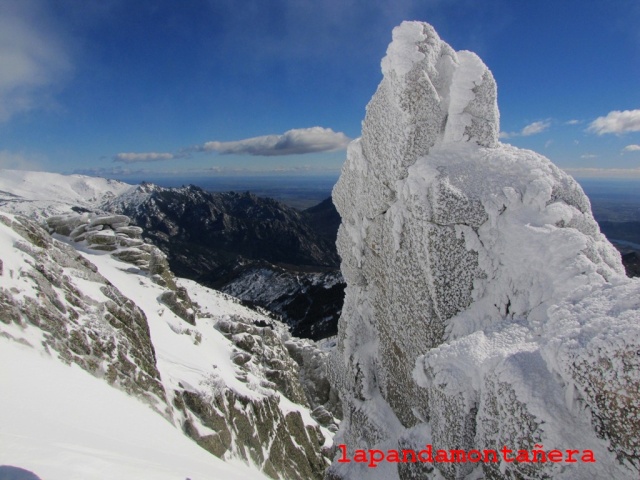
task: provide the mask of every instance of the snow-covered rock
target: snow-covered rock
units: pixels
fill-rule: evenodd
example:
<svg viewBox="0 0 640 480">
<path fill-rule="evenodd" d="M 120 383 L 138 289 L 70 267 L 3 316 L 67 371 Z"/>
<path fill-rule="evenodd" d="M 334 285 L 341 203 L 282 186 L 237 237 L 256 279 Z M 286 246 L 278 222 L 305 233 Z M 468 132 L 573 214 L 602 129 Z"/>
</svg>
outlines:
<svg viewBox="0 0 640 480">
<path fill-rule="evenodd" d="M 625 278 L 619 255 L 600 232 L 585 194 L 574 180 L 541 155 L 500 143 L 496 87 L 492 74 L 473 52 L 454 52 L 428 24 L 407 21 L 393 31 L 393 39 L 382 62 L 383 80 L 368 106 L 361 137 L 352 143 L 333 197 L 343 221 L 337 238 L 347 290 L 339 331 L 334 380 L 342 395 L 344 419 L 337 441 L 350 449 L 420 449 L 431 443 L 434 449 L 501 449 L 592 450 L 596 463 L 464 462 L 384 465 L 383 478 L 547 478 L 637 478 L 640 458 L 640 282 Z M 366 464 L 333 462 L 330 478 L 358 478 L 372 473 Z"/>
</svg>

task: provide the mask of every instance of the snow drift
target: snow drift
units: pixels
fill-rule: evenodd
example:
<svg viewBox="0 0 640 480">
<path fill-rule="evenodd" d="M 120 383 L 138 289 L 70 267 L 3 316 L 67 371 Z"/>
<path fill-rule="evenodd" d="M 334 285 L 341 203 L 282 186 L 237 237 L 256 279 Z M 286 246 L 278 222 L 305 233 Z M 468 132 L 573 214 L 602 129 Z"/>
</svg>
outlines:
<svg viewBox="0 0 640 480">
<path fill-rule="evenodd" d="M 638 478 L 640 450 L 640 283 L 625 277 L 619 255 L 600 232 L 585 194 L 574 180 L 539 154 L 500 143 L 496 85 L 491 72 L 473 52 L 454 52 L 428 24 L 407 21 L 393 31 L 393 39 L 382 62 L 383 79 L 368 106 L 361 137 L 350 144 L 347 159 L 332 196 L 342 218 L 337 244 L 348 288 L 339 328 L 334 381 L 342 393 L 344 419 L 336 443 L 355 449 L 416 449 L 432 444 L 434 449 L 532 449 L 538 444 L 546 450 L 588 449 L 594 452 L 596 463 L 496 463 L 384 464 L 373 470 L 357 463 L 333 463 L 329 478 L 450 478 L 513 478 Z"/>
</svg>

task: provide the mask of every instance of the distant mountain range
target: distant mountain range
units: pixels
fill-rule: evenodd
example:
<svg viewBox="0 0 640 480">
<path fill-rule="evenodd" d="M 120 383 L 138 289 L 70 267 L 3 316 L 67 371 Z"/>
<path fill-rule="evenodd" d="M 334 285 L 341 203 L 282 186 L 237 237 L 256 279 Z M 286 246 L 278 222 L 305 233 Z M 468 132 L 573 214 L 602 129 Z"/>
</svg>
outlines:
<svg viewBox="0 0 640 480">
<path fill-rule="evenodd" d="M 318 339 L 334 334 L 342 304 L 344 287 L 339 271 L 339 258 L 334 244 L 340 217 L 329 200 L 302 212 L 271 199 L 258 197 L 247 192 L 209 193 L 198 187 L 164 188 L 146 182 L 134 189 L 105 203 L 105 210 L 126 215 L 145 230 L 145 238 L 160 248 L 167 254 L 171 268 L 178 275 L 234 295 L 251 305 L 263 307 L 281 316 L 291 327 L 294 335 Z M 257 289 L 258 284 L 269 287 Z"/>
<path fill-rule="evenodd" d="M 282 318 L 290 327 L 293 335 L 314 339 L 322 339 L 335 334 L 343 303 L 345 283 L 339 270 L 339 258 L 334 243 L 341 220 L 330 198 L 308 209 L 301 211 L 274 200 L 243 192 L 212 193 L 195 186 L 167 188 L 148 183 L 133 185 L 106 179 L 78 176 L 67 176 L 38 172 L 19 172 L 3 171 L 3 179 L 0 183 L 0 204 L 10 211 L 36 216 L 47 216 L 70 211 L 106 211 L 125 214 L 137 225 L 144 228 L 145 239 L 157 246 L 167 255 L 171 269 L 178 275 L 230 294 L 244 301 L 248 306 L 264 308 Z M 640 276 L 640 249 L 634 247 L 640 240 L 639 222 L 616 222 L 600 221 L 602 230 L 622 252 L 628 276 Z"/>
</svg>

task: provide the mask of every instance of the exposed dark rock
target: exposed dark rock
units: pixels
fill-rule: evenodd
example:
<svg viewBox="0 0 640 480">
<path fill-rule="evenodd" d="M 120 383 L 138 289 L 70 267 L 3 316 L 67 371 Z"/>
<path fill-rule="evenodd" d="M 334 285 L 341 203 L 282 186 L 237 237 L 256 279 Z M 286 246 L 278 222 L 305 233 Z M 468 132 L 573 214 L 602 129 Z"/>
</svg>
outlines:
<svg viewBox="0 0 640 480">
<path fill-rule="evenodd" d="M 622 262 L 625 268 L 626 272 L 629 277 L 640 277 L 640 251 L 632 251 L 622 255 Z"/>
<path fill-rule="evenodd" d="M 168 290 L 161 294 L 159 300 L 166 305 L 171 311 L 190 324 L 195 325 L 195 311 L 186 291 L 182 290 L 178 294 L 176 291 Z"/>
<path fill-rule="evenodd" d="M 249 304 L 265 308 L 278 315 L 290 325 L 294 335 L 318 339 L 335 334 L 337 321 L 343 301 L 344 284 L 340 282 L 325 286 L 315 278 L 319 275 L 336 275 L 339 261 L 335 246 L 335 239 L 339 217 L 329 198 L 317 206 L 302 212 L 270 199 L 260 198 L 248 193 L 208 193 L 197 187 L 163 188 L 146 183 L 139 186 L 134 195 L 115 199 L 105 206 L 113 211 L 129 216 L 135 224 L 145 229 L 145 238 L 160 248 L 167 255 L 169 268 L 179 276 L 192 279 L 200 283 L 238 296 Z M 287 284 L 285 291 L 275 292 L 271 295 L 254 295 L 242 286 L 256 270 L 279 279 Z"/>
<path fill-rule="evenodd" d="M 338 229 L 341 221 L 340 216 L 333 203 L 332 199 L 329 197 L 317 205 L 316 205 L 303 211 L 309 218 L 312 226 L 319 236 L 325 239 L 333 245 L 335 245 Z"/>
</svg>

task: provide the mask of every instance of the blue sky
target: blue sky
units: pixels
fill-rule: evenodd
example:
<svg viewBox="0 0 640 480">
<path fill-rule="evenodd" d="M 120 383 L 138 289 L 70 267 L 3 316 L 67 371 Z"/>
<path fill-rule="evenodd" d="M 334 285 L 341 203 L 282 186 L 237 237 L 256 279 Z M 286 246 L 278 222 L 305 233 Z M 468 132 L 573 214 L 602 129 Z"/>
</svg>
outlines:
<svg viewBox="0 0 640 480">
<path fill-rule="evenodd" d="M 260 173 L 337 173 L 343 163 L 347 141 L 358 136 L 366 105 L 381 79 L 380 62 L 390 41 L 392 28 L 403 20 L 422 20 L 433 24 L 440 36 L 457 50 L 468 49 L 479 54 L 497 79 L 503 141 L 542 153 L 574 175 L 640 177 L 640 3 L 636 0 L 323 0 L 0 0 L 0 167 L 90 173 L 127 178 L 165 174 L 196 175 L 244 175 Z"/>
</svg>

